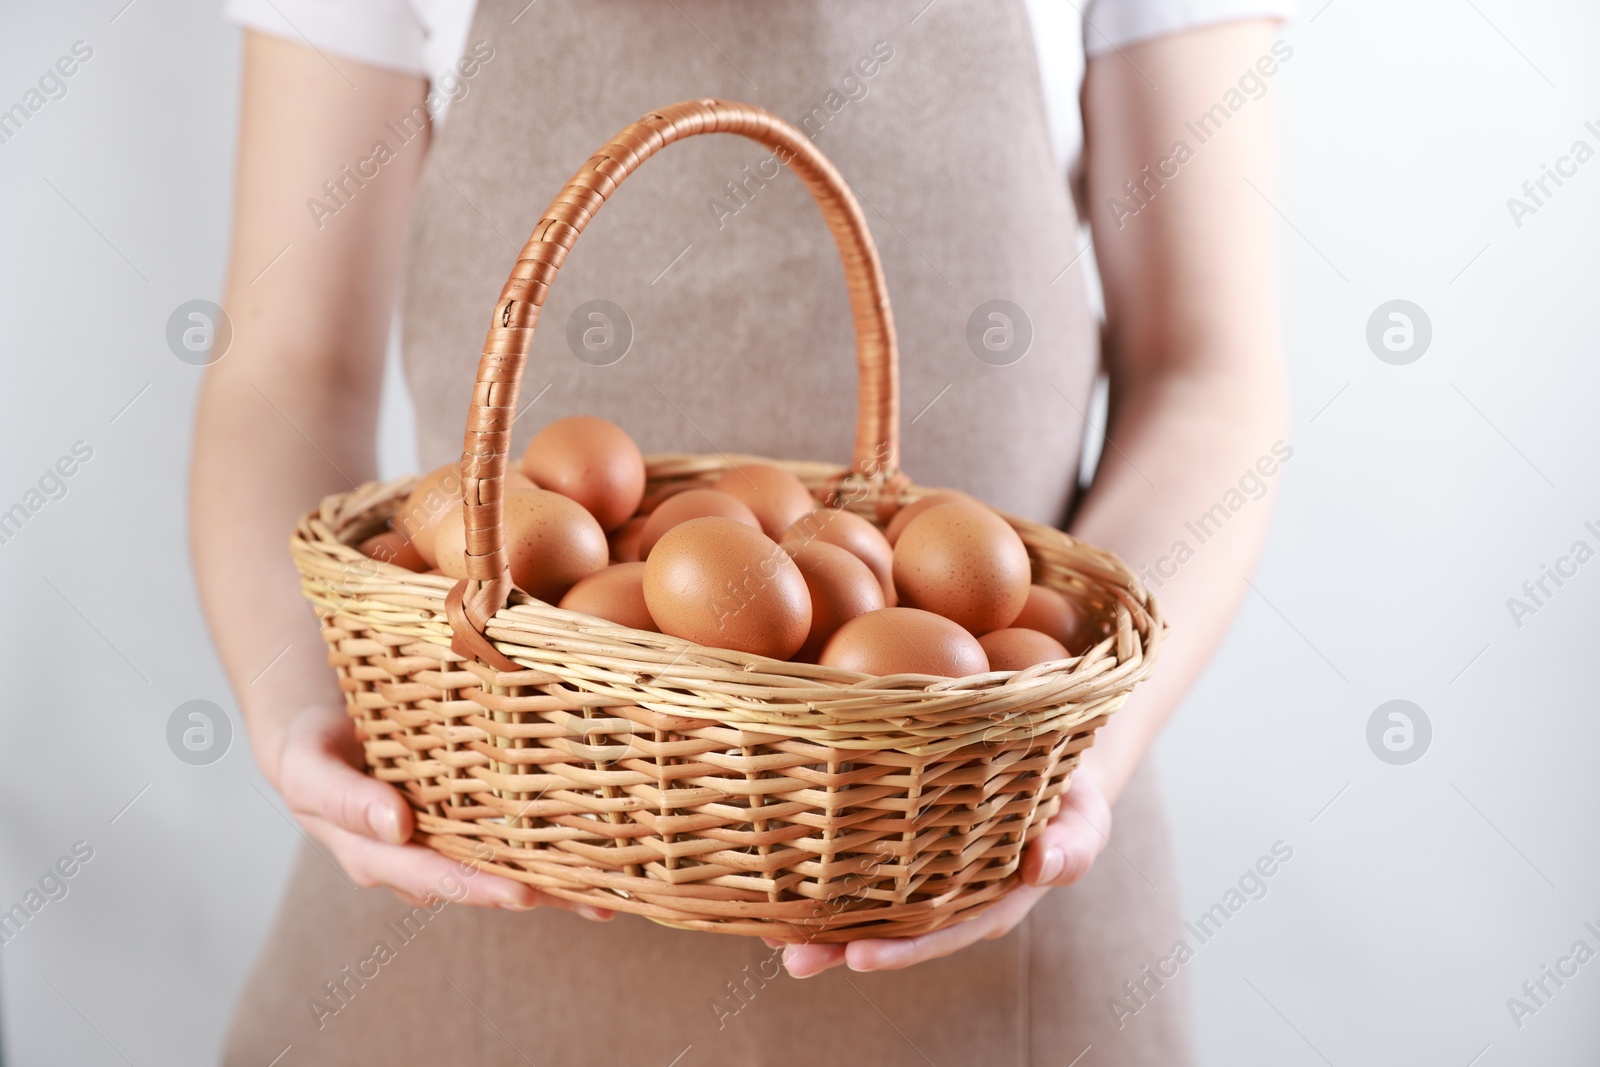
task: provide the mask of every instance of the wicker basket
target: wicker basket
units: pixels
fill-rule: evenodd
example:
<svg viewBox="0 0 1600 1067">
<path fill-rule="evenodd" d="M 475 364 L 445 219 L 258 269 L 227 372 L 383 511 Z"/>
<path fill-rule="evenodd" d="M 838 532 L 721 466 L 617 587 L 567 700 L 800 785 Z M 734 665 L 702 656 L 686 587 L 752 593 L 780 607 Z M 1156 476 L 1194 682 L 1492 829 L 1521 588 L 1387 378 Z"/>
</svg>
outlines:
<svg viewBox="0 0 1600 1067">
<path fill-rule="evenodd" d="M 559 895 L 680 927 L 818 943 L 923 933 L 972 915 L 1018 884 L 1022 848 L 1057 810 L 1071 772 L 1096 730 L 1151 671 L 1164 627 L 1155 603 L 1118 559 L 1045 526 L 1011 518 L 1032 556 L 1035 581 L 1068 593 L 1096 619 L 1103 639 L 1075 659 L 957 679 L 910 675 L 880 678 L 707 647 L 558 609 L 510 587 L 498 511 L 519 384 L 542 301 L 569 248 L 611 191 L 648 157 L 675 140 L 703 133 L 739 133 L 769 147 L 812 190 L 841 253 L 857 333 L 860 407 L 854 466 L 762 459 L 795 473 L 823 503 L 844 506 L 880 524 L 924 492 L 897 472 L 897 360 L 893 324 L 878 257 L 858 204 L 835 169 L 800 131 L 757 107 L 703 99 L 663 109 L 626 128 L 580 169 L 537 225 L 495 307 L 468 419 L 462 466 L 471 579 L 459 583 L 368 559 L 351 547 L 377 531 L 405 498 L 412 480 L 366 485 L 328 498 L 296 528 L 291 546 L 375 777 L 401 788 L 416 812 L 417 839 L 446 855 Z M 647 456 L 649 488 L 710 481 L 747 456 Z"/>
</svg>

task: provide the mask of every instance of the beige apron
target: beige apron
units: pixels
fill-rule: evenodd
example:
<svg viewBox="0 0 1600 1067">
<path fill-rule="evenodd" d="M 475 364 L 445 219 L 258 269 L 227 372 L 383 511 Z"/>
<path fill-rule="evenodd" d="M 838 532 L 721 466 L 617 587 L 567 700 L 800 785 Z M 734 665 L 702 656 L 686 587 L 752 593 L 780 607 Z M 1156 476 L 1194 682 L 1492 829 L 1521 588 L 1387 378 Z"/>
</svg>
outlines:
<svg viewBox="0 0 1600 1067">
<path fill-rule="evenodd" d="M 483 0 L 469 39 L 495 48 L 440 132 L 424 172 L 409 252 L 403 339 L 424 467 L 457 459 L 486 320 L 522 241 L 562 182 L 615 131 L 657 106 L 703 95 L 750 101 L 802 125 L 856 189 L 880 247 L 902 350 L 903 467 L 918 483 L 964 488 L 1015 514 L 1058 523 L 1071 505 L 1097 348 L 1080 272 L 1060 272 L 1077 254 L 1077 224 L 1065 181 L 1053 159 L 1030 27 L 1022 0 L 583 0 Z M 996 1064 L 1181 1067 L 1191 1062 L 1183 978 L 1135 1002 L 1124 987 L 1170 953 L 1180 931 L 1174 867 L 1153 773 L 1137 774 L 1117 806 L 1112 845 L 1083 884 L 1051 893 L 1011 935 L 905 971 L 789 979 L 760 940 L 672 930 L 629 915 L 600 926 L 550 908 L 523 914 L 451 906 L 421 922 L 385 890 L 355 890 L 315 851 L 302 852 L 272 936 L 236 1014 L 225 1063 L 261 1067 L 292 1044 L 281 1064 L 661 1065 Z M 630 430 L 646 451 L 728 452 L 849 462 L 855 391 L 851 319 L 834 244 L 803 187 L 745 139 L 707 136 L 671 146 L 613 195 L 571 253 L 546 303 L 530 358 L 516 448 L 549 420 L 581 411 L 607 416 Z M 394 958 L 368 964 L 381 941 Z"/>
</svg>

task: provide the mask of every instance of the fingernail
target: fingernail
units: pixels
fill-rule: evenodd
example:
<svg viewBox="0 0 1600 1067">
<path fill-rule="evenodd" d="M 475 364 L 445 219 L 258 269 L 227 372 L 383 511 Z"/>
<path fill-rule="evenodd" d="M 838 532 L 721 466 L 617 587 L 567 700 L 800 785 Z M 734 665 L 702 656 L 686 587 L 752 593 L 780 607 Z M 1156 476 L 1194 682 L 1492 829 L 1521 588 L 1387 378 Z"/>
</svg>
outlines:
<svg viewBox="0 0 1600 1067">
<path fill-rule="evenodd" d="M 892 969 L 902 964 L 911 951 L 909 947 L 892 943 L 874 946 L 869 950 L 863 949 L 859 959 L 853 959 L 851 953 L 847 950 L 845 963 L 851 970 L 863 973 Z"/>
<path fill-rule="evenodd" d="M 783 953 L 782 961 L 785 968 L 793 978 L 802 979 L 810 977 L 811 973 L 801 973 L 795 970 L 793 963 L 793 959 L 796 954 L 796 949 L 792 946 L 785 949 Z"/>
<path fill-rule="evenodd" d="M 379 804 L 370 808 L 368 818 L 369 824 L 375 836 L 384 841 L 396 844 L 403 843 L 400 833 L 398 815 L 391 806 Z"/>
<path fill-rule="evenodd" d="M 614 912 L 589 905 L 578 905 L 579 914 L 588 919 L 601 922 L 609 922 L 615 917 Z"/>
<path fill-rule="evenodd" d="M 525 911 L 530 910 L 536 906 L 536 900 L 520 897 L 509 897 L 501 900 L 497 906 L 505 910 L 518 911 Z"/>
<path fill-rule="evenodd" d="M 1062 874 L 1065 864 L 1065 858 L 1063 850 L 1058 847 L 1051 847 L 1047 851 L 1042 865 L 1039 884 L 1043 885 L 1052 883 Z"/>
</svg>

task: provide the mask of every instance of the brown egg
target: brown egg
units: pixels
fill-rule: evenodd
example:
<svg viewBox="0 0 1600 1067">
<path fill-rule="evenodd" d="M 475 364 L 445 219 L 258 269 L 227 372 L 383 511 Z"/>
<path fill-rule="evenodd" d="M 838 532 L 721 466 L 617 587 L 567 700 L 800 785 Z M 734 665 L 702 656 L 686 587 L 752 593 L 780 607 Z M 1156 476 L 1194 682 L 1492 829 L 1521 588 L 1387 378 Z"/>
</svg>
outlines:
<svg viewBox="0 0 1600 1067">
<path fill-rule="evenodd" d="M 711 488 L 726 493 L 745 503 L 756 516 L 764 532 L 773 539 L 781 539 L 794 522 L 817 506 L 817 502 L 796 476 L 780 468 L 764 464 L 745 464 L 731 469 L 715 482 Z"/>
<path fill-rule="evenodd" d="M 675 495 L 664 501 L 650 514 L 642 531 L 639 546 L 641 558 L 647 559 L 656 543 L 671 528 L 690 519 L 715 516 L 730 518 L 760 531 L 760 524 L 753 512 L 741 501 L 725 493 L 709 489 L 692 489 Z"/>
<path fill-rule="evenodd" d="M 807 543 L 787 542 L 781 546 L 799 568 L 807 586 L 812 605 L 812 621 L 806 642 L 793 658 L 814 663 L 829 639 L 838 628 L 854 617 L 885 607 L 882 589 L 876 577 L 864 562 L 846 550 L 835 545 L 813 540 Z"/>
<path fill-rule="evenodd" d="M 703 516 L 677 524 L 664 533 L 645 561 L 644 594 L 649 612 L 662 632 L 701 644 L 786 660 L 804 645 L 812 622 L 812 607 L 805 579 L 795 562 L 751 521 L 747 523 L 721 516 Z"/>
<path fill-rule="evenodd" d="M 402 507 L 390 520 L 395 531 L 410 539 L 418 554 L 430 567 L 437 565 L 434 542 L 439 525 L 453 506 L 462 503 L 462 477 L 459 463 L 451 463 L 432 470 L 415 485 Z M 532 482 L 515 469 L 507 469 L 505 483 L 507 488 L 535 488 Z"/>
<path fill-rule="evenodd" d="M 1096 642 L 1085 613 L 1066 595 L 1052 588 L 1035 584 L 1030 587 L 1027 600 L 1021 612 L 1011 625 L 1039 631 L 1058 641 L 1073 655 L 1081 654 Z"/>
<path fill-rule="evenodd" d="M 640 562 L 642 558 L 640 551 L 640 544 L 644 526 L 647 520 L 645 516 L 637 516 L 607 535 L 613 561 L 619 563 Z"/>
<path fill-rule="evenodd" d="M 851 670 L 871 675 L 921 674 L 960 678 L 989 671 L 988 659 L 977 639 L 956 623 L 925 610 L 894 606 L 863 614 L 843 624 L 827 643 L 819 660 L 821 665 Z"/>
<path fill-rule="evenodd" d="M 386 530 L 367 539 L 360 544 L 358 550 L 370 558 L 389 563 L 414 572 L 421 572 L 428 569 L 428 565 L 416 550 L 412 542 L 393 530 Z"/>
<path fill-rule="evenodd" d="M 892 550 L 883 533 L 868 520 L 854 513 L 840 509 L 817 509 L 800 517 L 785 533 L 784 540 L 805 543 L 813 540 L 838 546 L 854 554 L 868 566 L 880 582 L 887 606 L 894 606 L 896 599 L 892 576 Z"/>
<path fill-rule="evenodd" d="M 542 488 L 562 494 L 582 504 L 607 531 L 615 529 L 632 517 L 643 499 L 646 477 L 644 462 L 638 446 L 626 432 L 610 421 L 594 416 L 581 415 L 562 418 L 545 426 L 530 442 L 522 458 L 521 472 Z"/>
<path fill-rule="evenodd" d="M 931 507 L 908 523 L 894 549 L 893 566 L 894 583 L 902 604 L 934 611 L 979 635 L 1011 625 L 1025 604 L 1031 579 L 1031 566 L 1024 544 L 1010 525 L 991 509 L 973 502 L 952 502 Z"/>
<path fill-rule="evenodd" d="M 615 564 L 587 576 L 576 583 L 560 601 L 559 607 L 604 619 L 635 629 L 656 632 L 658 628 L 649 613 L 643 594 L 644 563 L 634 562 Z"/>
<path fill-rule="evenodd" d="M 1069 658 L 1070 654 L 1062 644 L 1050 636 L 1033 629 L 1013 627 L 994 631 L 978 639 L 988 657 L 991 671 L 1019 671 L 1042 662 Z"/>
<path fill-rule="evenodd" d="M 637 514 L 641 516 L 648 516 L 663 502 L 671 497 L 694 488 L 707 488 L 707 485 L 690 482 L 672 482 L 656 489 L 649 491 L 641 502 Z"/>
<path fill-rule="evenodd" d="M 437 565 L 433 550 L 434 536 L 440 523 L 453 504 L 459 504 L 461 499 L 461 479 L 459 465 L 453 463 L 438 468 L 425 475 L 414 487 L 404 503 L 391 519 L 394 530 L 410 540 L 420 557 L 429 565 Z"/>
<path fill-rule="evenodd" d="M 609 565 L 608 543 L 598 523 L 580 504 L 563 495 L 536 488 L 508 490 L 503 507 L 507 552 L 512 581 L 518 588 L 539 599 L 554 604 L 579 580 Z M 462 506 L 458 503 L 440 523 L 435 544 L 439 567 L 450 577 L 466 578 L 465 535 Z"/>
<path fill-rule="evenodd" d="M 916 517 L 930 508 L 940 504 L 961 501 L 981 503 L 969 495 L 953 490 L 939 490 L 900 508 L 891 518 L 885 530 L 886 539 L 891 546 L 895 545 L 907 525 Z"/>
</svg>

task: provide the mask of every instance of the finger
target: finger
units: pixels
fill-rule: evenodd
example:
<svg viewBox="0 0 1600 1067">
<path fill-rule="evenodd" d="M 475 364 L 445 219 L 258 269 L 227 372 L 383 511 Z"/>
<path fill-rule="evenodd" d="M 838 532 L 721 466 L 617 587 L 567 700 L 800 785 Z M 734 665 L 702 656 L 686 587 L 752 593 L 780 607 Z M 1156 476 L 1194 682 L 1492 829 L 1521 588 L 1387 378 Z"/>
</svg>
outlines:
<svg viewBox="0 0 1600 1067">
<path fill-rule="evenodd" d="M 441 901 L 522 911 L 538 906 L 554 906 L 596 921 L 611 921 L 616 912 L 542 893 L 524 883 L 463 865 L 420 845 L 386 845 L 314 818 L 305 819 L 308 830 L 322 840 L 358 886 L 386 886 L 407 901 L 427 905 Z"/>
<path fill-rule="evenodd" d="M 1062 886 L 1072 884 L 1084 877 L 1107 844 L 1111 820 L 1110 808 L 1099 788 L 1087 788 L 1081 791 L 1070 789 L 1061 811 L 1051 819 L 1025 852 L 1022 867 L 1023 880 L 1031 886 Z"/>
<path fill-rule="evenodd" d="M 426 901 L 430 896 L 474 905 L 527 909 L 539 903 L 539 894 L 531 886 L 460 864 L 427 847 L 416 845 L 388 845 L 354 833 L 311 815 L 301 819 L 311 834 L 324 843 L 333 860 L 338 862 L 358 887 L 384 886 L 411 900 Z"/>
<path fill-rule="evenodd" d="M 1030 844 L 1024 856 L 1022 867 L 1023 881 L 1030 886 L 1062 886 L 1074 883 L 1085 875 L 1104 846 L 1105 840 L 1083 820 L 1068 812 L 1063 812 L 1048 823 L 1035 841 Z"/>
<path fill-rule="evenodd" d="M 415 824 L 411 810 L 398 790 L 357 770 L 361 755 L 349 718 L 338 711 L 308 711 L 295 720 L 287 733 L 280 768 L 284 798 L 309 829 L 319 824 L 327 831 L 321 836 L 359 885 L 386 885 L 404 898 L 426 899 L 429 894 L 458 902 L 523 910 L 542 904 L 559 907 L 596 921 L 611 921 L 615 911 L 544 894 L 520 882 L 467 867 L 424 847 L 396 847 L 409 840 Z"/>
<path fill-rule="evenodd" d="M 1011 931 L 1046 892 L 1044 887 L 1023 886 L 1009 893 L 994 905 L 972 918 L 934 932 L 911 938 L 861 940 L 847 944 L 846 961 L 850 969 L 863 972 L 902 969 L 929 960 L 949 955 L 978 941 L 1003 936 Z"/>
<path fill-rule="evenodd" d="M 280 762 L 280 790 L 291 809 L 299 815 L 315 817 L 348 832 L 396 845 L 409 841 L 414 825 L 411 809 L 397 789 L 353 768 L 342 751 L 343 740 L 324 723 L 299 727 L 291 725 Z"/>
<path fill-rule="evenodd" d="M 808 978 L 845 962 L 845 946 L 833 944 L 809 944 L 791 944 L 783 950 L 783 964 L 793 978 Z"/>
<path fill-rule="evenodd" d="M 574 902 L 552 894 L 536 892 L 537 906 L 552 907 L 567 911 L 594 922 L 611 922 L 617 916 L 614 910 L 587 903 Z"/>
</svg>

